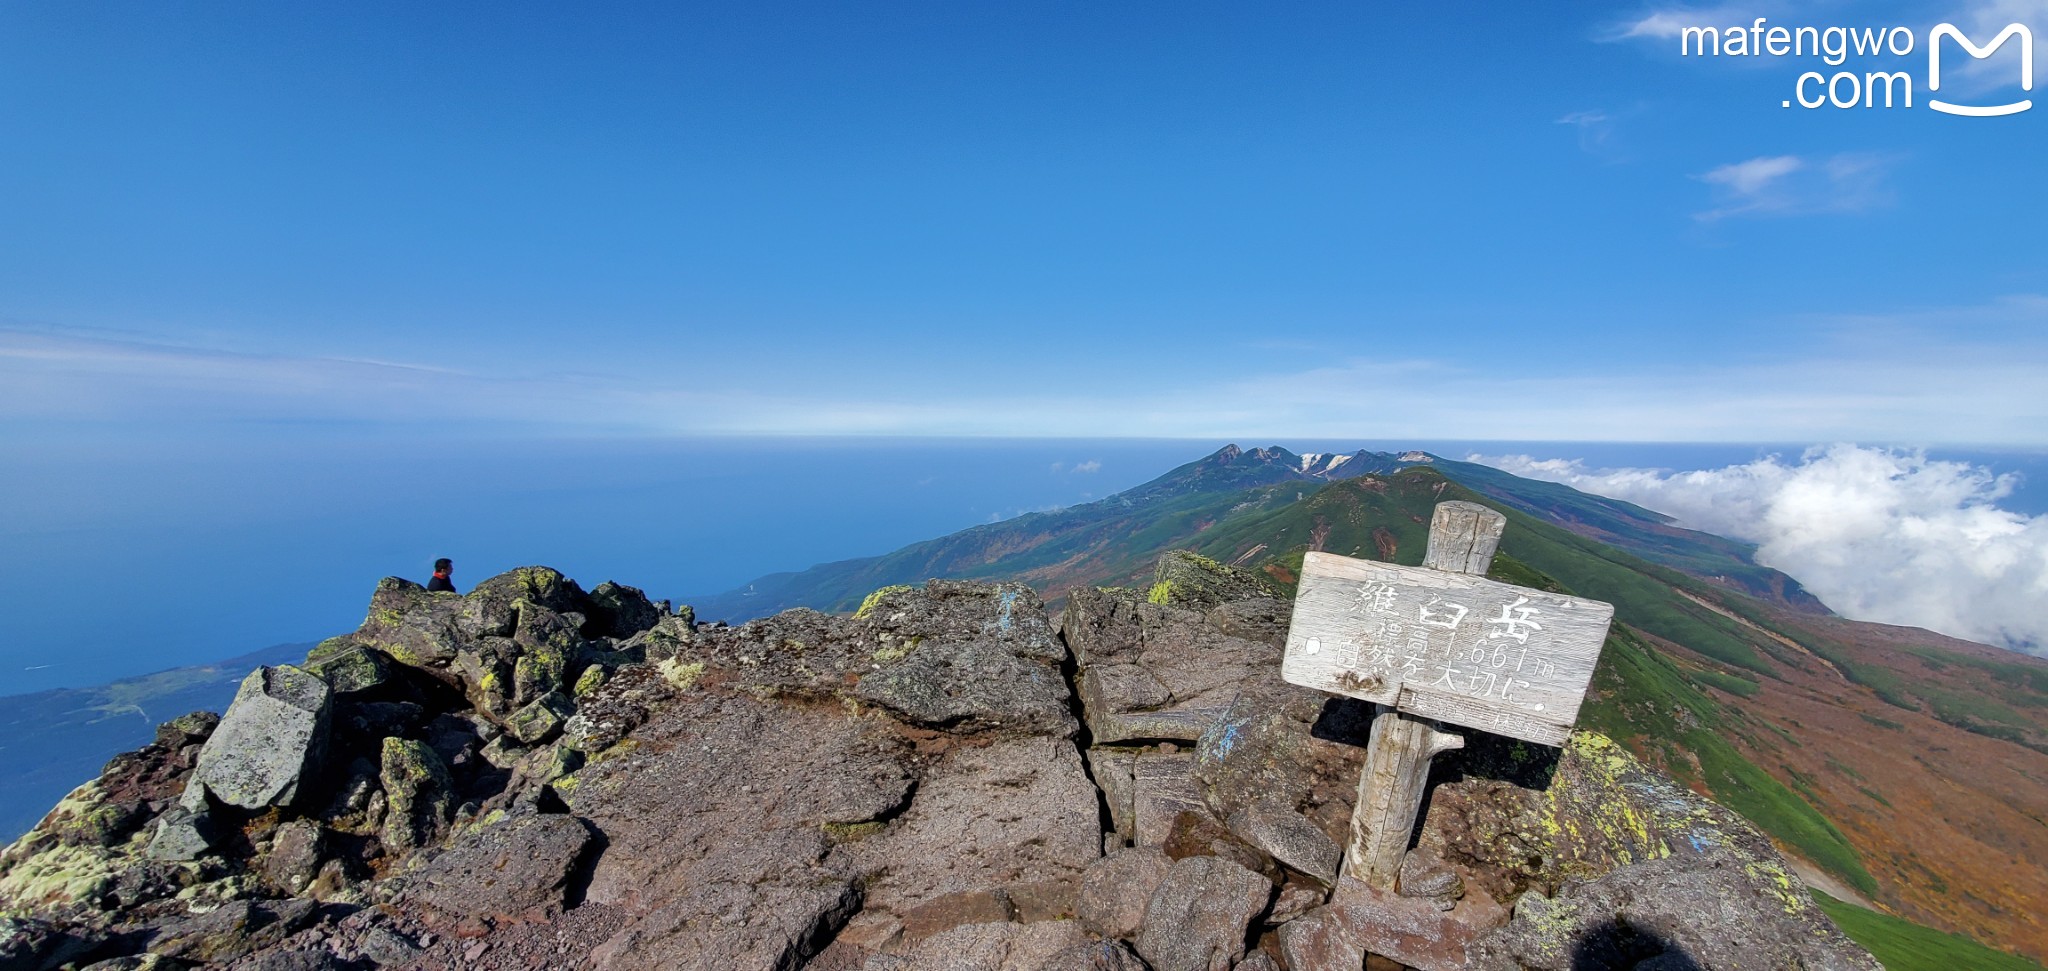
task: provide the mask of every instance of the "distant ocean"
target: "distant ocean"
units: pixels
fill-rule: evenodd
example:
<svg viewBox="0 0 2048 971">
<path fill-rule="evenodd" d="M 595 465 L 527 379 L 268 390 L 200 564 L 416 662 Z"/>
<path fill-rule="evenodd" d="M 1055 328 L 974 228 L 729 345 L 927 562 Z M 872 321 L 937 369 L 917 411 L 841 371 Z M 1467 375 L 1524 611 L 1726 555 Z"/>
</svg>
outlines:
<svg viewBox="0 0 2048 971">
<path fill-rule="evenodd" d="M 354 629 L 377 579 L 390 573 L 423 581 L 435 556 L 452 556 L 461 588 L 518 564 L 550 564 L 589 585 L 611 578 L 678 601 L 735 588 L 762 574 L 873 554 L 984 522 L 1108 496 L 1211 452 L 1224 441 L 1092 440 L 878 440 L 806 439 L 393 441 L 325 432 L 281 436 L 272 429 L 235 444 L 10 445 L 0 479 L 0 695 L 93 684 L 174 666 L 212 662 L 277 643 L 308 641 Z M 1420 448 L 1461 460 L 1471 454 L 1574 458 L 1598 467 L 1714 468 L 1776 454 L 1795 459 L 1805 446 L 1409 441 L 1243 441 L 1243 447 L 1277 444 L 1299 451 Z M 2024 475 L 2027 483 L 2003 505 L 2028 514 L 2048 513 L 2048 452 L 1933 452 Z"/>
</svg>

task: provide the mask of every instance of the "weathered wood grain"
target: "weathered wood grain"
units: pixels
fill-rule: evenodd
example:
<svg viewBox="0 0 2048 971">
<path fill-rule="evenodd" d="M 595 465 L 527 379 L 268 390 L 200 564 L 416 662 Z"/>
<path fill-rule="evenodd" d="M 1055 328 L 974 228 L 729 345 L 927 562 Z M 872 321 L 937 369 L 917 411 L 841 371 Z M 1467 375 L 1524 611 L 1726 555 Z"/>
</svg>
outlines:
<svg viewBox="0 0 2048 971">
<path fill-rule="evenodd" d="M 1495 510 L 1472 502 L 1453 500 L 1438 503 L 1434 509 L 1423 566 L 1430 569 L 1483 576 L 1488 570 L 1506 526 L 1506 517 Z"/>
<path fill-rule="evenodd" d="M 1344 857 L 1343 874 L 1380 890 L 1393 891 L 1426 790 L 1432 758 L 1437 754 L 1465 746 L 1462 736 L 1438 731 L 1432 723 L 1386 708 L 1374 720 L 1351 824 L 1350 843 Z"/>
<path fill-rule="evenodd" d="M 1440 720 L 1549 745 L 1562 745 L 1575 723 L 1614 612 L 1610 604 L 1504 584 L 1473 575 L 1366 561 L 1312 551 L 1305 560 L 1283 662 L 1283 678 L 1292 683 L 1390 706 Z M 1479 527 L 1447 539 L 1445 561 L 1483 568 L 1471 558 L 1482 549 L 1489 555 L 1498 537 Z M 1474 522 L 1452 515 L 1451 528 Z"/>
</svg>

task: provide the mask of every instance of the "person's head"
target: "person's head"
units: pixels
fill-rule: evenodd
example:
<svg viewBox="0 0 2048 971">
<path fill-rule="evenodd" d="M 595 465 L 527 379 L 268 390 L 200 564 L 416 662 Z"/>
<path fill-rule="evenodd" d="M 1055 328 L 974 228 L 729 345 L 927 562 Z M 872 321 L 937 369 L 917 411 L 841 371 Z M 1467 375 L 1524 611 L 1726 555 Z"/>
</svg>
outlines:
<svg viewBox="0 0 2048 971">
<path fill-rule="evenodd" d="M 448 573 L 452 573 L 452 561 L 448 558 L 440 558 L 434 561 L 434 570 L 437 574 Z"/>
</svg>

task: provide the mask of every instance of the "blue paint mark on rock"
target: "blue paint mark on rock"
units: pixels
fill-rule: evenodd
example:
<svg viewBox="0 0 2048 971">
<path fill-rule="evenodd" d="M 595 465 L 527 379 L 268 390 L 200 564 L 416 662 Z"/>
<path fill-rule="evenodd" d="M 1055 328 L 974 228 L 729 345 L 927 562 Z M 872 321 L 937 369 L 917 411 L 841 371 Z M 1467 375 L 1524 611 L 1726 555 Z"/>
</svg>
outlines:
<svg viewBox="0 0 2048 971">
<path fill-rule="evenodd" d="M 1001 612 L 998 622 L 998 626 L 1002 631 L 1007 632 L 1013 628 L 1012 612 L 1017 596 L 1016 591 L 1004 591 L 1001 598 Z"/>
</svg>

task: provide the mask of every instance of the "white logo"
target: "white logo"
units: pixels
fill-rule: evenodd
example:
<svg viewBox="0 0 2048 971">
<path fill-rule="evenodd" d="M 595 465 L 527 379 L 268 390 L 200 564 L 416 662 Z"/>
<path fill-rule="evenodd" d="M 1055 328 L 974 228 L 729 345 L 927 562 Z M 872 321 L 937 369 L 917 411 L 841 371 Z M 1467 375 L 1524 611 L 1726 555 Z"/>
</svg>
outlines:
<svg viewBox="0 0 2048 971">
<path fill-rule="evenodd" d="M 1928 87 L 1929 93 L 1940 89 L 1941 69 L 1940 41 L 1944 36 L 1952 38 L 1974 59 L 1987 59 L 2008 40 L 2016 35 L 2020 40 L 2021 62 L 2021 89 L 2031 92 L 2033 85 L 2032 34 L 2026 26 L 2018 23 L 2010 24 L 1987 45 L 1980 47 L 1952 24 L 1944 23 L 1934 28 L 1929 35 L 1929 66 Z M 1950 114 L 1975 117 L 2001 116 L 2027 111 L 2033 106 L 2030 99 L 2002 105 L 1984 107 L 1957 105 L 1930 98 L 1927 107 Z"/>
</svg>

